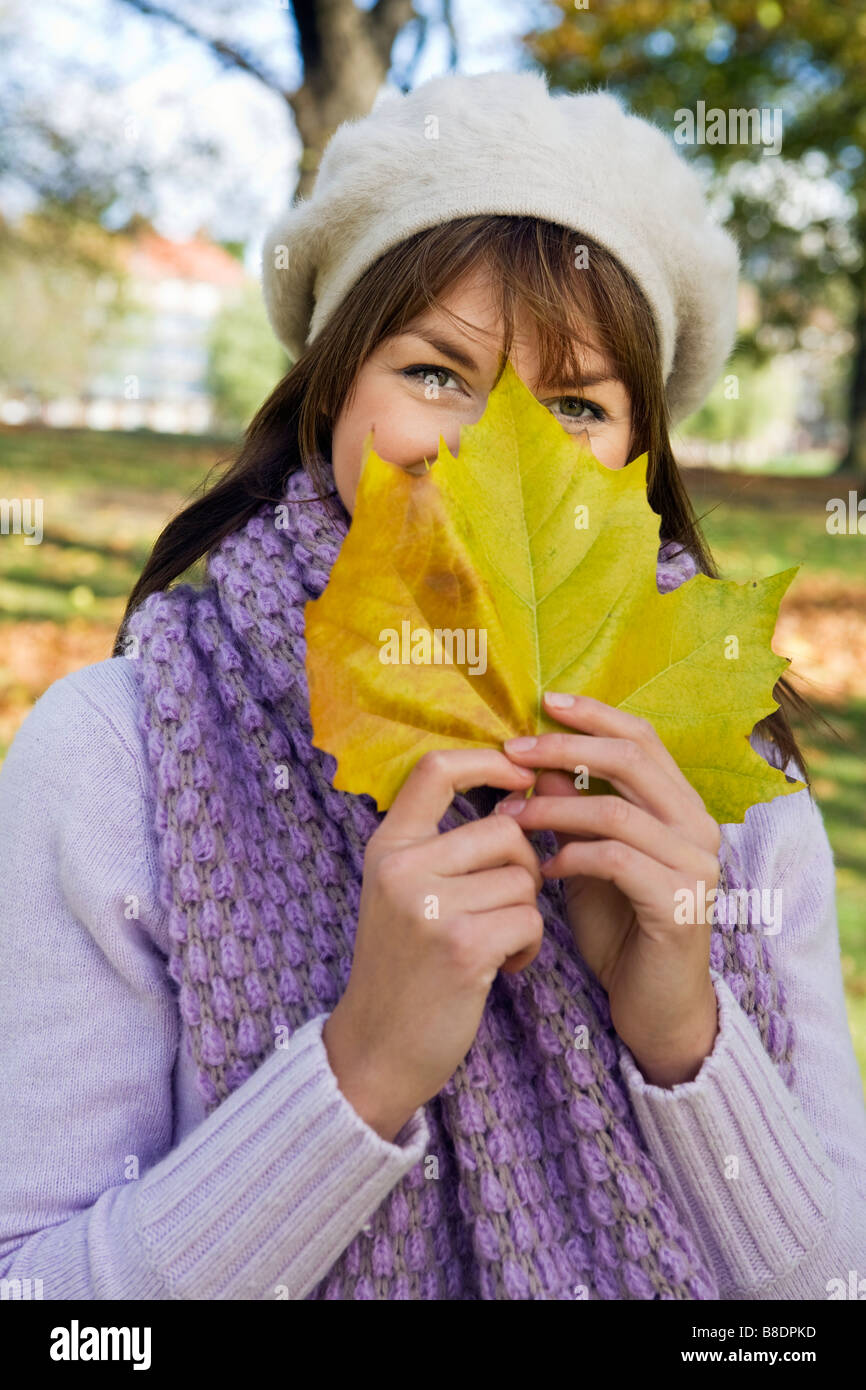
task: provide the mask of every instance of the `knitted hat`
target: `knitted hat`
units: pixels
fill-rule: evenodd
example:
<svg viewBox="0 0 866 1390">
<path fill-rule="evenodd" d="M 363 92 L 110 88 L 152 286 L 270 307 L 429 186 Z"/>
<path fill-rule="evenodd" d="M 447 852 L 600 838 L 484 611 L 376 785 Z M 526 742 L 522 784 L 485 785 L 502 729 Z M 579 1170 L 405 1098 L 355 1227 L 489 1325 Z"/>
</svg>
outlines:
<svg viewBox="0 0 866 1390">
<path fill-rule="evenodd" d="M 618 98 L 605 91 L 552 95 L 541 72 L 437 76 L 404 95 L 385 88 L 367 116 L 340 124 L 326 146 L 311 197 L 297 201 L 269 228 L 263 250 L 263 289 L 268 314 L 276 335 L 295 359 L 310 344 L 360 275 L 386 251 L 419 230 L 457 218 L 480 214 L 528 215 L 564 225 L 595 239 L 618 258 L 644 291 L 658 327 L 664 381 L 674 424 L 703 403 L 726 361 L 736 334 L 739 255 L 736 241 L 710 218 L 699 178 L 661 128 L 629 112 Z"/>
</svg>

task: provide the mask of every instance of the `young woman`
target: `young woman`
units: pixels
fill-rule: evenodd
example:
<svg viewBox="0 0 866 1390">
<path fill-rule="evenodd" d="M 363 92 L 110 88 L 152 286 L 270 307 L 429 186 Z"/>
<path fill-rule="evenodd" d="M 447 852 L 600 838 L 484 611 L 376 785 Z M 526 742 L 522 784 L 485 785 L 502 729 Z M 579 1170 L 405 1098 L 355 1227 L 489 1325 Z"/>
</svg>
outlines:
<svg viewBox="0 0 866 1390">
<path fill-rule="evenodd" d="M 132 594 L 114 657 L 56 682 L 24 722 L 0 776 L 2 1061 L 0 1276 L 42 1281 L 42 1297 L 110 1299 L 823 1299 L 866 1255 L 866 1114 L 844 1009 L 830 844 L 809 787 L 750 807 L 742 824 L 717 825 L 648 722 L 570 690 L 547 694 L 560 730 L 526 747 L 439 749 L 418 760 L 389 810 L 332 787 L 335 762 L 311 743 L 303 605 L 322 592 L 351 521 L 367 431 L 382 456 L 417 474 L 480 415 L 508 357 L 538 399 L 612 470 L 649 451 L 648 500 L 660 516 L 659 588 L 715 571 L 670 451 L 669 426 L 704 399 L 730 350 L 738 265 L 734 243 L 709 221 L 695 178 L 665 137 L 603 93 L 554 98 L 535 74 L 440 78 L 340 129 L 327 149 L 312 200 L 294 206 L 265 246 L 265 289 L 272 322 L 298 359 L 255 418 L 227 475 L 168 524 Z M 746 912 L 682 926 L 675 921 L 674 892 L 704 885 L 780 901 L 779 920 Z M 751 746 L 790 777 L 808 778 L 785 711 L 798 700 L 780 679 L 777 710 L 754 728 Z M 570 776 L 577 763 L 610 782 L 616 796 L 581 798 Z M 205 585 L 173 584 L 207 556 Z M 440 899 L 436 920 L 422 910 L 431 891 Z"/>
</svg>

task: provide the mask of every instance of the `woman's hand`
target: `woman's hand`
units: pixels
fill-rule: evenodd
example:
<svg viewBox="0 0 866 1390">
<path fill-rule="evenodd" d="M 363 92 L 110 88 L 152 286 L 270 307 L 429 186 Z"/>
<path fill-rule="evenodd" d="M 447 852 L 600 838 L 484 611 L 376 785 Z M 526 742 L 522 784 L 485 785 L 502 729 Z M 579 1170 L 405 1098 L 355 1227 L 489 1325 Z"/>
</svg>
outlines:
<svg viewBox="0 0 866 1390">
<path fill-rule="evenodd" d="M 556 833 L 557 853 L 541 867 L 544 878 L 563 877 L 570 924 L 579 952 L 607 991 L 613 1025 L 650 1083 L 666 1086 L 693 1079 L 711 1049 L 718 1030 L 717 1003 L 709 972 L 710 925 L 703 921 L 677 923 L 677 890 L 690 890 L 694 904 L 718 885 L 721 831 L 649 722 L 590 697 L 557 697 L 554 703 L 547 694 L 544 701 L 551 716 L 578 732 L 543 733 L 527 748 L 524 740 L 507 740 L 503 750 L 521 766 L 540 769 L 532 797 L 515 792 L 498 804 L 497 813 L 517 812 L 517 822 L 527 831 L 547 829 Z M 591 796 L 575 789 L 573 775 L 579 768 L 610 783 L 620 796 Z M 696 919 L 710 914 L 696 910 Z"/>
<path fill-rule="evenodd" d="M 439 1093 L 467 1054 L 477 1034 L 489 992 L 499 970 L 514 974 L 535 959 L 543 939 L 543 919 L 536 902 L 544 886 L 536 852 L 516 825 L 485 817 L 440 833 L 439 824 L 457 792 L 480 786 L 514 788 L 531 786 L 533 774 L 493 748 L 429 750 L 415 764 L 366 846 L 353 962 L 346 990 L 324 1025 L 322 1035 L 338 1085 L 364 1120 L 390 1142 L 417 1108 Z"/>
</svg>

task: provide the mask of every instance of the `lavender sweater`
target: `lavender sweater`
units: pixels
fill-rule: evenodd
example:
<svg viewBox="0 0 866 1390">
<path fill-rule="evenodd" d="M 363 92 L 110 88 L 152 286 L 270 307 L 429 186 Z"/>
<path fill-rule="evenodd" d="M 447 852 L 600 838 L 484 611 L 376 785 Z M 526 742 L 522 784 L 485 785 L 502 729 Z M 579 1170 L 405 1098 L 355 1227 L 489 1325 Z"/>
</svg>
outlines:
<svg viewBox="0 0 866 1390">
<path fill-rule="evenodd" d="M 136 722 L 136 687 L 131 662 L 113 657 L 52 684 L 21 727 L 0 776 L 0 1280 L 41 1279 L 45 1299 L 302 1299 L 319 1282 L 402 1176 L 423 1157 L 428 1134 L 422 1106 L 391 1144 L 367 1126 L 338 1088 L 321 1036 L 325 1013 L 310 1020 L 207 1119 L 197 1094 L 181 1019 L 166 971 L 167 914 L 158 902 L 156 849 L 145 755 Z M 618 1044 L 624 1078 L 649 1150 L 696 1233 L 726 1299 L 826 1299 L 828 1280 L 866 1274 L 866 1111 L 845 1014 L 836 919 L 833 860 L 822 819 L 805 791 L 756 805 L 731 833 L 754 842 L 762 884 L 782 891 L 781 927 L 770 943 L 796 1028 L 794 1091 L 788 1091 L 724 980 L 713 973 L 721 1030 L 696 1079 L 668 1090 L 646 1083 L 624 1043 Z M 18 1296 L 12 1284 L 0 1286 L 0 1297 Z"/>
</svg>

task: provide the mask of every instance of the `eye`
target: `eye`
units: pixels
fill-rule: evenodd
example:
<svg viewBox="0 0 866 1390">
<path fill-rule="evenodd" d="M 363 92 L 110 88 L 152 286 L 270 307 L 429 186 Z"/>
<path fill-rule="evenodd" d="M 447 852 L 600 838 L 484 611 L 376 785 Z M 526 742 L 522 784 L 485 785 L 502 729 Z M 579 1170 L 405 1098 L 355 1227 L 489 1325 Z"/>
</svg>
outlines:
<svg viewBox="0 0 866 1390">
<path fill-rule="evenodd" d="M 581 419 L 585 412 L 589 413 L 592 418 L 597 421 L 603 421 L 608 418 L 607 413 L 595 403 L 582 398 L 564 396 L 557 399 L 556 403 L 566 403 L 582 408 L 575 415 L 568 412 L 562 412 L 565 419 L 577 421 Z"/>
<path fill-rule="evenodd" d="M 448 369 L 430 364 L 417 364 L 403 370 L 402 375 L 417 381 L 421 384 L 427 385 L 428 376 L 438 377 L 443 376 L 456 382 L 460 381 L 455 374 Z M 440 389 L 453 391 L 454 387 L 441 386 Z"/>
</svg>

